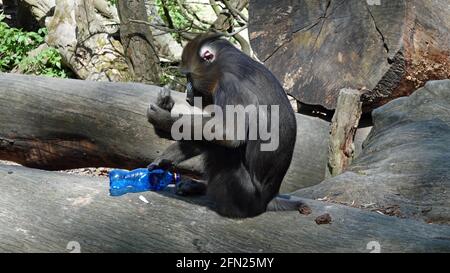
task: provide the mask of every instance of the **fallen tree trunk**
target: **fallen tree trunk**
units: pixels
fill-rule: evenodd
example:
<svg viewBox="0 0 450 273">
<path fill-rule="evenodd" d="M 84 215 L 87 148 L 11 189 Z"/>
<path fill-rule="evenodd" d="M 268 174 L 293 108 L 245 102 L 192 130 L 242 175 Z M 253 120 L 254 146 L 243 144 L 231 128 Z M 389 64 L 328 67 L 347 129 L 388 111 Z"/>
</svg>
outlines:
<svg viewBox="0 0 450 273">
<path fill-rule="evenodd" d="M 315 186 L 297 191 L 294 195 L 314 199 L 319 198 L 359 207 L 369 208 L 393 215 L 418 219 L 433 223 L 450 223 L 450 80 L 430 82 L 410 96 L 395 100 L 377 109 L 373 113 L 374 126 L 369 136 L 365 141 L 363 150 L 344 173 L 335 177 L 328 179 Z"/>
<path fill-rule="evenodd" d="M 352 208 L 310 200 L 306 200 L 312 209 L 312 214 L 305 216 L 297 212 L 267 213 L 252 219 L 236 220 L 225 218 L 206 208 L 202 199 L 189 199 L 176 197 L 168 191 L 164 192 L 149 192 L 113 197 L 108 196 L 108 179 L 95 178 L 29 169 L 22 167 L 0 165 L 0 216 L 0 252 L 71 252 L 70 246 L 79 246 L 79 252 L 371 252 L 369 241 L 379 242 L 381 252 L 450 252 L 450 227 L 424 224 L 416 221 L 385 216 Z M 331 224 L 318 226 L 313 220 L 318 216 L 328 212 L 332 218 Z M 144 196 L 150 203 L 145 203 L 137 197 Z"/>
<path fill-rule="evenodd" d="M 252 46 L 257 55 L 274 73 L 284 84 L 285 89 L 300 102 L 311 105 L 320 105 L 328 109 L 335 109 L 340 88 L 350 88 L 360 90 L 363 95 L 363 110 L 369 111 L 397 97 L 410 94 L 429 80 L 445 79 L 450 78 L 450 13 L 447 0 L 422 0 L 370 1 L 355 0 L 339 1 L 325 0 L 321 1 L 313 0 L 298 1 L 282 0 L 278 1 L 266 0 L 252 0 L 249 6 L 249 30 Z"/>
<path fill-rule="evenodd" d="M 155 102 L 160 87 L 134 83 L 117 83 L 69 80 L 0 73 L 0 159 L 11 160 L 30 167 L 53 170 L 100 166 L 131 169 L 138 167 L 144 167 L 155 159 L 171 142 L 157 136 L 151 124 L 147 122 L 145 115 L 149 101 Z M 297 114 L 298 131 L 293 161 L 283 184 L 282 192 L 288 192 L 304 187 L 314 185 L 323 180 L 327 161 L 327 150 L 329 130 L 329 124 L 321 119 Z M 202 162 L 200 157 L 182 164 L 182 171 L 198 173 L 202 173 Z M 184 93 L 172 92 L 177 104 L 186 104 Z"/>
</svg>

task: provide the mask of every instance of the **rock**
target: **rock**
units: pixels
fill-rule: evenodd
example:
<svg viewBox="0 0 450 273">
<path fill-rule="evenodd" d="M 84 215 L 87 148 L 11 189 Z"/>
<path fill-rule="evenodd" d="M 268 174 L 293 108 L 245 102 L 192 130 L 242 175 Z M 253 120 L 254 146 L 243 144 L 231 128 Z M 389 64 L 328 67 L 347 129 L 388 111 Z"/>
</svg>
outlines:
<svg viewBox="0 0 450 273">
<path fill-rule="evenodd" d="M 331 223 L 332 219 L 329 213 L 327 213 L 322 215 L 321 215 L 316 218 L 315 221 L 318 225 L 329 224 Z"/>
<path fill-rule="evenodd" d="M 298 210 L 300 214 L 305 215 L 310 215 L 312 212 L 311 208 L 309 206 L 305 205 L 304 205 L 300 207 L 299 206 Z"/>
</svg>

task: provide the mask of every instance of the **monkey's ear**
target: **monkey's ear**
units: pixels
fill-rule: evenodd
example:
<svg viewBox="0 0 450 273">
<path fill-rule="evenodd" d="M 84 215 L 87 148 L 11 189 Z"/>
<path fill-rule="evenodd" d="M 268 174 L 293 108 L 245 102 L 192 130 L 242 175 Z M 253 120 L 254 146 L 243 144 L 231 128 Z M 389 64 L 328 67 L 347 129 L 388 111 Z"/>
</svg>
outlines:
<svg viewBox="0 0 450 273">
<path fill-rule="evenodd" d="M 204 45 L 200 50 L 200 52 L 199 53 L 201 58 L 205 61 L 210 63 L 214 61 L 215 59 L 215 50 L 207 45 Z"/>
<path fill-rule="evenodd" d="M 220 33 L 211 32 L 202 35 L 199 40 L 200 48 L 199 52 L 198 52 L 201 59 L 206 62 L 210 63 L 214 61 L 216 56 L 216 49 L 212 46 L 208 45 L 212 42 L 220 38 L 224 35 Z"/>
</svg>

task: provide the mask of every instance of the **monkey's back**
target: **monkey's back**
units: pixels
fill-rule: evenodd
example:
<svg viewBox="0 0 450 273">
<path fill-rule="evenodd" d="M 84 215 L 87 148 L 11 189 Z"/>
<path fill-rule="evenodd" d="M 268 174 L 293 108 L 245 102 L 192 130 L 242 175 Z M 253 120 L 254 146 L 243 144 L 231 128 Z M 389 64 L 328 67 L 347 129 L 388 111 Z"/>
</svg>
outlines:
<svg viewBox="0 0 450 273">
<path fill-rule="evenodd" d="M 274 75 L 263 65 L 253 60 L 236 49 L 228 49 L 222 53 L 221 60 L 227 60 L 227 63 L 220 64 L 222 71 L 222 76 L 219 81 L 219 85 L 216 91 L 214 103 L 224 108 L 228 105 L 254 105 L 258 107 L 264 105 L 278 105 L 279 113 L 279 145 L 274 151 L 261 151 L 261 145 L 267 142 L 262 140 L 259 136 L 256 140 L 248 140 L 238 148 L 234 149 L 219 147 L 207 155 L 207 161 L 212 165 L 210 171 L 214 172 L 229 168 L 229 173 L 234 175 L 228 178 L 242 185 L 233 185 L 236 189 L 245 188 L 242 192 L 249 195 L 256 194 L 260 195 L 264 206 L 277 195 L 283 179 L 289 167 L 292 157 L 296 139 L 297 125 L 295 115 L 284 90 Z M 271 111 L 264 112 L 268 120 L 271 120 Z M 245 185 L 246 180 L 253 185 Z M 234 200 L 241 203 L 247 201 L 241 200 Z M 216 181 L 222 180 L 216 177 Z M 210 176 L 215 177 L 213 172 Z M 253 186 L 255 191 L 250 190 Z M 219 189 L 223 191 L 227 189 Z"/>
</svg>

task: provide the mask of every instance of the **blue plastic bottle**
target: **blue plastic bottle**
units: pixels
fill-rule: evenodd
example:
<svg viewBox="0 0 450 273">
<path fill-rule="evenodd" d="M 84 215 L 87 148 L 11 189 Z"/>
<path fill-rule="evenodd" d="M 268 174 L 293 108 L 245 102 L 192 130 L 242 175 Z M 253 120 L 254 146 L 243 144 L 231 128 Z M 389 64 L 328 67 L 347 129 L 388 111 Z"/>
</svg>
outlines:
<svg viewBox="0 0 450 273">
<path fill-rule="evenodd" d="M 179 175 L 171 172 L 160 169 L 155 169 L 150 171 L 146 168 L 141 168 L 130 171 L 117 169 L 110 171 L 109 175 L 110 183 L 110 196 L 119 196 L 131 192 L 155 191 L 159 191 L 164 189 L 170 184 L 177 183 L 179 180 Z"/>
</svg>

